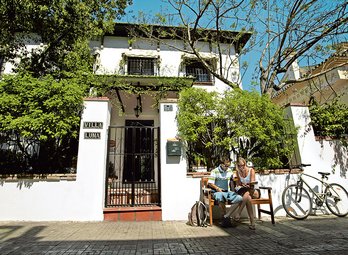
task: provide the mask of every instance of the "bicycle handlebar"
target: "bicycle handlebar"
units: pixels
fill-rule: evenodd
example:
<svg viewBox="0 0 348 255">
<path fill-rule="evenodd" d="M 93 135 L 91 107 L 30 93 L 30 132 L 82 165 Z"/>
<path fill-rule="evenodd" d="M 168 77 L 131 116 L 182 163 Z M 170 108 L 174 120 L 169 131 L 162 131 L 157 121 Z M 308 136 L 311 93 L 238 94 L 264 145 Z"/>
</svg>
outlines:
<svg viewBox="0 0 348 255">
<path fill-rule="evenodd" d="M 311 166 L 311 164 L 301 164 L 300 166 L 304 167 Z"/>
<path fill-rule="evenodd" d="M 311 166 L 311 164 L 304 164 L 300 163 L 302 164 L 292 166 L 290 169 L 293 168 L 301 168 L 309 166 Z"/>
</svg>

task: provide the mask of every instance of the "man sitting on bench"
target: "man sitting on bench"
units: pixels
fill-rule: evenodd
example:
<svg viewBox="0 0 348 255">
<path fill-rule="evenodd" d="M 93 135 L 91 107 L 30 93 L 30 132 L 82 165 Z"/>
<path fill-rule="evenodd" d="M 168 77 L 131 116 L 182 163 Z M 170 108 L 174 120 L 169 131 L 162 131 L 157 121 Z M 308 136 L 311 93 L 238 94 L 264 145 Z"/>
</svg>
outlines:
<svg viewBox="0 0 348 255">
<path fill-rule="evenodd" d="M 214 200 L 218 202 L 223 214 L 222 217 L 221 223 L 220 223 L 222 227 L 231 227 L 232 225 L 229 216 L 233 212 L 226 213 L 226 207 L 225 205 L 226 201 L 230 201 L 231 204 L 236 204 L 242 202 L 243 198 L 235 192 L 231 191 L 229 183 L 232 177 L 233 180 L 233 172 L 231 168 L 231 162 L 228 157 L 220 158 L 220 162 L 219 166 L 212 170 L 209 179 L 208 183 L 208 187 L 213 188 L 213 196 Z M 235 207 L 233 210 L 234 211 Z"/>
</svg>

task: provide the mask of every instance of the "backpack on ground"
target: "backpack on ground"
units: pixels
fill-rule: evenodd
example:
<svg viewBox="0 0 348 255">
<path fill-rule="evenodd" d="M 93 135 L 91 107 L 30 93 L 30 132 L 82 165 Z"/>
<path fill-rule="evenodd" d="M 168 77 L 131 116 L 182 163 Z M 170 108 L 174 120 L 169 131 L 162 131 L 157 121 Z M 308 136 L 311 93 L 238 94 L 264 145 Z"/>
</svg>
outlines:
<svg viewBox="0 0 348 255">
<path fill-rule="evenodd" d="M 192 206 L 191 211 L 188 215 L 188 224 L 192 226 L 197 226 L 206 227 L 207 225 L 207 218 L 208 216 L 207 209 L 206 205 L 202 202 L 200 201 L 196 201 L 194 205 Z"/>
</svg>

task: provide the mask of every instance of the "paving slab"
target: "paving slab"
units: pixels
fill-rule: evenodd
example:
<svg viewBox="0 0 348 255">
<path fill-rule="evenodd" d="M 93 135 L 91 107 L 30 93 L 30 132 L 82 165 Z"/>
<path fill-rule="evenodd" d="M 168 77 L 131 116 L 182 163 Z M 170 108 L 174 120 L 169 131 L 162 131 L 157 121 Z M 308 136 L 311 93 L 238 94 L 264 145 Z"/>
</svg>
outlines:
<svg viewBox="0 0 348 255">
<path fill-rule="evenodd" d="M 248 222 L 244 221 L 235 228 L 222 228 L 218 226 L 208 227 L 192 227 L 181 221 L 145 222 L 16 222 L 0 222 L 0 255 L 37 255 L 41 254 L 60 255 L 70 255 L 87 254 L 91 255 L 140 254 L 232 254 L 236 255 L 243 254 L 265 255 L 274 254 L 287 254 L 318 255 L 338 254 L 343 255 L 348 254 L 348 217 L 341 218 L 330 215 L 311 216 L 305 220 L 295 220 L 284 217 L 276 217 L 276 224 L 272 225 L 269 220 L 257 221 L 255 231 L 248 229 Z"/>
</svg>

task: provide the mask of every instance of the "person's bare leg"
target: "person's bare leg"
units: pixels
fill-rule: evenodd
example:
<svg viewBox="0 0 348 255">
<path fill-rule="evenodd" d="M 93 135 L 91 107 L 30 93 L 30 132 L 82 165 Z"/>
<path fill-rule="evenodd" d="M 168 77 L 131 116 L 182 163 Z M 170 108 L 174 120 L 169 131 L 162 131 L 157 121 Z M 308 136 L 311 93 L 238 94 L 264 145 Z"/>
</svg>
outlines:
<svg viewBox="0 0 348 255">
<path fill-rule="evenodd" d="M 255 229 L 255 222 L 254 217 L 253 210 L 251 202 L 251 198 L 249 195 L 249 200 L 247 201 L 246 206 L 250 222 L 250 226 L 248 227 L 251 229 Z"/>
<path fill-rule="evenodd" d="M 223 216 L 225 217 L 229 217 L 239 208 L 240 204 L 240 203 L 236 204 L 232 204 L 228 209 L 225 215 Z"/>
<path fill-rule="evenodd" d="M 248 192 L 243 195 L 243 199 L 241 203 L 240 204 L 239 208 L 235 216 L 234 215 L 234 220 L 239 221 L 241 216 L 242 211 L 244 208 L 247 202 L 249 197 Z"/>
<path fill-rule="evenodd" d="M 219 206 L 221 210 L 222 214 L 223 217 L 226 213 L 226 206 L 224 202 L 219 202 Z"/>
</svg>

